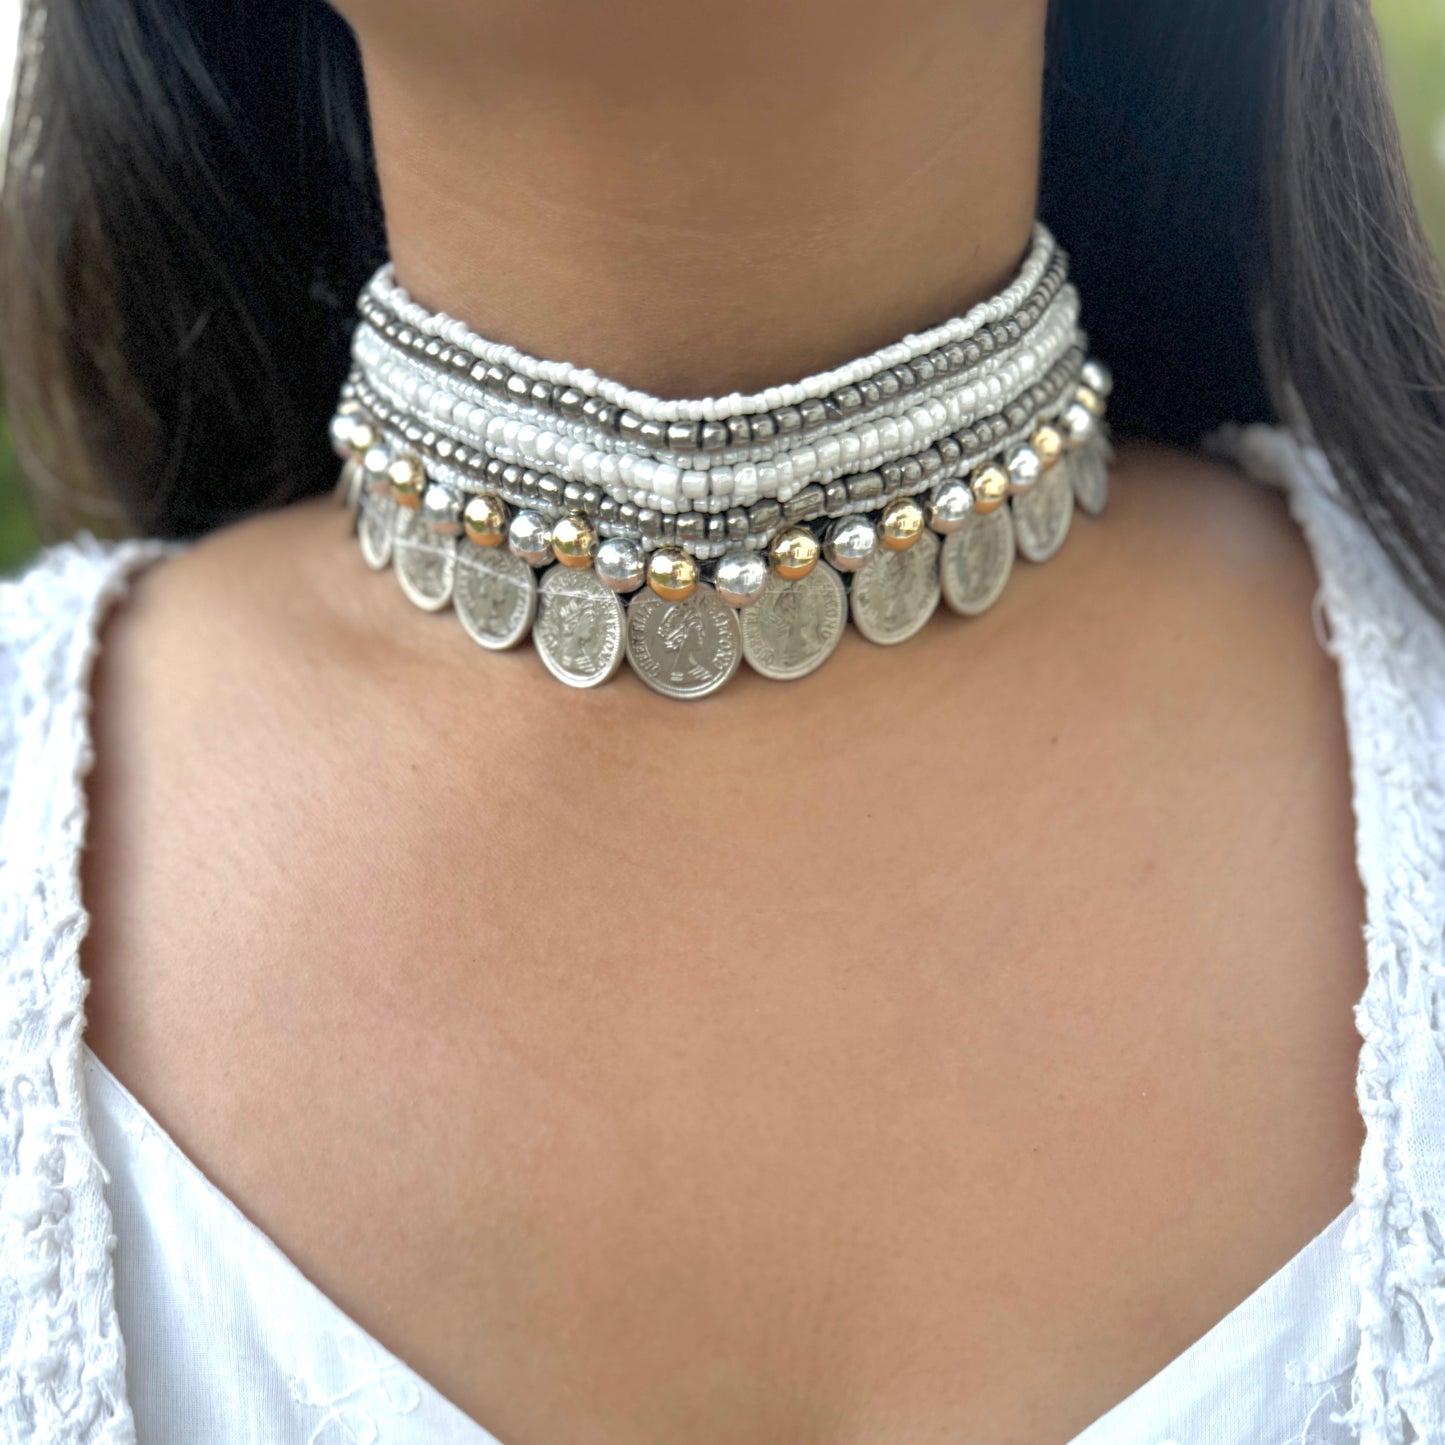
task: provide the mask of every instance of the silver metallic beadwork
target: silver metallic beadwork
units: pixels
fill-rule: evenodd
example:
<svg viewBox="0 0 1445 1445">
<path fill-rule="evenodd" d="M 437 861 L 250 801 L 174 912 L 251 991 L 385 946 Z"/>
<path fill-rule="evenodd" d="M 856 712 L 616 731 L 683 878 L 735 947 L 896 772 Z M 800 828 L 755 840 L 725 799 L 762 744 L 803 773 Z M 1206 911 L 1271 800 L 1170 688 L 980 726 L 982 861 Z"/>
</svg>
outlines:
<svg viewBox="0 0 1445 1445">
<path fill-rule="evenodd" d="M 940 544 L 937 534 L 924 529 L 911 547 L 900 551 L 881 549 L 853 577 L 850 589 L 851 616 L 855 626 L 870 641 L 885 645 L 899 644 L 915 635 L 935 612 L 941 594 L 937 566 Z"/>
<path fill-rule="evenodd" d="M 360 454 L 364 483 L 368 490 L 391 493 L 390 468 L 393 459 L 390 449 L 379 442 L 375 442 Z"/>
<path fill-rule="evenodd" d="M 435 535 L 446 537 L 456 537 L 462 534 L 462 505 L 460 497 L 449 487 L 440 483 L 432 483 L 427 486 L 422 498 L 421 514 L 425 524 Z"/>
<path fill-rule="evenodd" d="M 840 572 L 856 572 L 878 549 L 878 527 L 866 517 L 841 517 L 835 522 L 831 522 L 823 536 L 823 558 Z"/>
<path fill-rule="evenodd" d="M 552 561 L 552 528 L 546 517 L 534 510 L 520 510 L 512 517 L 508 530 L 508 545 L 514 554 L 534 567 L 544 567 Z"/>
<path fill-rule="evenodd" d="M 456 538 L 437 536 L 428 526 L 422 513 L 417 509 L 399 505 L 392 540 L 392 565 L 403 591 L 416 607 L 429 611 L 439 611 L 451 603 L 455 574 Z"/>
<path fill-rule="evenodd" d="M 938 566 L 943 599 L 951 610 L 965 616 L 975 616 L 990 607 L 1002 593 L 1011 573 L 1016 549 L 1011 508 L 1004 507 L 988 513 L 976 513 L 966 526 L 949 535 L 943 543 Z"/>
<path fill-rule="evenodd" d="M 480 546 L 464 539 L 457 544 L 453 605 L 467 633 L 481 646 L 493 651 L 512 648 L 527 637 L 534 618 L 537 599 L 536 575 L 530 564 L 501 546 Z"/>
<path fill-rule="evenodd" d="M 720 599 L 732 607 L 749 608 L 760 599 L 768 584 L 770 572 L 767 560 L 762 553 L 753 550 L 728 553 L 719 562 L 714 575 L 714 584 Z"/>
<path fill-rule="evenodd" d="M 724 685 L 736 671 L 742 656 L 739 614 L 721 601 L 709 584 L 699 583 L 693 593 L 681 601 L 666 601 L 649 588 L 637 592 L 627 605 L 627 656 L 635 672 L 646 685 L 665 696 L 680 699 L 700 699 Z"/>
<path fill-rule="evenodd" d="M 560 562 L 543 573 L 537 589 L 537 606 L 532 628 L 533 641 L 545 665 L 554 676 L 573 687 L 586 688 L 604 683 L 614 675 L 626 652 L 626 616 L 620 598 L 589 568 L 569 566 Z"/>
<path fill-rule="evenodd" d="M 930 527 L 939 534 L 948 534 L 962 527 L 974 511 L 974 493 L 968 483 L 959 477 L 940 486 L 931 497 L 926 508 Z"/>
<path fill-rule="evenodd" d="M 1081 404 L 1074 402 L 1066 409 L 1061 420 L 1067 450 L 1077 450 L 1085 446 L 1097 432 L 1099 424 L 1094 414 Z"/>
<path fill-rule="evenodd" d="M 646 555 L 640 544 L 629 538 L 613 537 L 600 541 L 593 563 L 595 572 L 615 593 L 632 593 L 646 581 Z"/>
<path fill-rule="evenodd" d="M 400 584 L 419 607 L 454 607 L 467 632 L 485 648 L 513 646 L 532 633 L 548 668 L 575 686 L 595 686 L 616 670 L 620 647 L 647 686 L 672 697 L 703 697 L 727 681 L 745 655 L 762 676 L 800 678 L 831 654 L 849 617 L 872 641 L 893 644 L 917 633 L 941 599 L 968 615 L 992 605 L 1017 555 L 1041 559 L 1058 549 L 1075 507 L 1095 513 L 1107 498 L 1108 432 L 1101 415 L 1113 381 L 1106 367 L 1090 357 L 1066 257 L 1041 224 L 1017 276 L 986 304 L 831 370 L 754 394 L 664 401 L 566 363 L 542 360 L 472 334 L 462 322 L 416 305 L 384 266 L 362 292 L 349 372 L 328 435 L 346 465 L 336 483 L 340 502 L 359 502 L 355 525 L 368 566 L 395 566 Z"/>
<path fill-rule="evenodd" d="M 363 558 L 369 568 L 376 571 L 384 570 L 391 562 L 393 533 L 399 508 L 388 492 L 373 492 L 362 494 L 357 523 L 357 531 Z"/>
<path fill-rule="evenodd" d="M 1101 397 L 1107 398 L 1113 390 L 1112 372 L 1106 364 L 1097 358 L 1090 358 L 1082 366 L 1080 378 L 1081 384 L 1089 388 Z"/>
<path fill-rule="evenodd" d="M 1009 476 L 1011 495 L 1018 495 L 1031 489 L 1038 481 L 1043 472 L 1042 460 L 1030 446 L 1020 446 L 1012 451 L 1007 459 L 1006 466 Z"/>
<path fill-rule="evenodd" d="M 1011 502 L 1016 542 L 1019 553 L 1029 561 L 1040 563 L 1055 555 L 1066 539 L 1073 513 L 1074 493 L 1067 467 L 1055 466 L 1047 471 L 1027 493 L 1014 497 Z"/>
<path fill-rule="evenodd" d="M 754 671 L 771 680 L 794 681 L 816 670 L 835 651 L 848 622 L 848 595 L 840 575 L 826 562 L 818 562 L 805 577 L 791 582 L 773 574 L 758 602 L 740 614 L 743 655 Z"/>
</svg>

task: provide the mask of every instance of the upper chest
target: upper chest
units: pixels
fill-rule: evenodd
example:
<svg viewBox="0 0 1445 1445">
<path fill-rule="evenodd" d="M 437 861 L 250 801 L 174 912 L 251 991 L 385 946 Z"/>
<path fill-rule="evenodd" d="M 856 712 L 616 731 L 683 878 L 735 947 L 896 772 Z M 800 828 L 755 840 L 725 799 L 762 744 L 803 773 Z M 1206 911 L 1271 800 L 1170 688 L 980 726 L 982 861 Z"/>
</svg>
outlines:
<svg viewBox="0 0 1445 1445">
<path fill-rule="evenodd" d="M 607 714 L 500 711 L 474 693 L 431 693 L 403 657 L 386 683 L 333 688 L 304 646 L 263 686 L 246 658 L 198 677 L 167 712 L 127 716 L 118 673 L 111 748 L 129 763 L 96 787 L 91 1042 L 229 1194 L 345 1309 L 509 1445 L 561 1440 L 1061 1438 L 1085 1425 L 1197 1337 L 1345 1205 L 1358 1151 L 1351 1008 L 1364 982 L 1343 743 L 1333 672 L 1309 635 L 1307 574 L 1260 575 L 1246 595 L 1155 592 L 1156 618 L 1134 626 L 1118 583 L 1081 565 L 1068 592 L 1060 557 L 1029 605 L 951 651 L 940 636 L 885 654 L 861 646 L 830 663 L 839 695 L 804 734 L 777 718 L 672 716 L 644 731 Z M 1032 1388 L 1040 1360 L 1067 1362 L 1046 1394 Z"/>
</svg>

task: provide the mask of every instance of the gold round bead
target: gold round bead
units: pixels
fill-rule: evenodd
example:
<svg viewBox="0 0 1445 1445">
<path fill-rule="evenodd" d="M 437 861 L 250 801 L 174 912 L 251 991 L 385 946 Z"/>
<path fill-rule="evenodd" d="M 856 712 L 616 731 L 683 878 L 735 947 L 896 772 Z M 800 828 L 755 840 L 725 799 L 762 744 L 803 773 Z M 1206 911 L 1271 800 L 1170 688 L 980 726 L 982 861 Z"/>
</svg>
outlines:
<svg viewBox="0 0 1445 1445">
<path fill-rule="evenodd" d="M 506 539 L 508 519 L 505 505 L 500 499 L 489 494 L 473 495 L 466 504 L 462 518 L 464 533 L 470 541 L 479 547 L 496 547 Z"/>
<path fill-rule="evenodd" d="M 900 497 L 887 504 L 881 515 L 878 526 L 880 542 L 886 550 L 895 551 L 906 550 L 915 544 L 925 528 L 926 516 L 922 505 L 913 497 Z"/>
<path fill-rule="evenodd" d="M 662 548 L 652 552 L 647 565 L 647 582 L 655 594 L 667 601 L 683 601 L 695 592 L 699 579 L 699 569 L 696 560 L 689 554 L 677 548 Z"/>
<path fill-rule="evenodd" d="M 770 545 L 769 558 L 773 572 L 784 581 L 796 581 L 808 576 L 814 568 L 820 555 L 820 544 L 808 527 L 792 526 L 779 533 Z"/>
<path fill-rule="evenodd" d="M 360 456 L 377 444 L 379 439 L 376 429 L 370 422 L 362 420 L 353 422 L 349 430 L 349 444 L 354 455 Z"/>
<path fill-rule="evenodd" d="M 1075 400 L 1097 418 L 1103 416 L 1105 407 L 1102 397 L 1092 388 L 1086 385 L 1080 385 L 1075 392 Z"/>
<path fill-rule="evenodd" d="M 1039 457 L 1043 470 L 1048 471 L 1060 458 L 1064 449 L 1064 440 L 1061 432 L 1056 426 L 1046 423 L 1037 428 L 1030 440 L 1030 446 Z"/>
<path fill-rule="evenodd" d="M 980 514 L 990 513 L 1004 504 L 1010 492 L 1010 479 L 1008 473 L 995 463 L 988 463 L 976 469 L 969 481 L 975 498 L 975 511 Z"/>
<path fill-rule="evenodd" d="M 553 553 L 559 563 L 570 568 L 583 568 L 591 566 L 598 546 L 598 534 L 585 515 L 574 511 L 563 517 L 553 524 L 552 539 Z"/>
<path fill-rule="evenodd" d="M 411 509 L 420 509 L 426 485 L 426 477 L 421 462 L 413 455 L 405 454 L 394 459 L 388 469 L 388 474 L 392 495 L 398 504 Z"/>
</svg>

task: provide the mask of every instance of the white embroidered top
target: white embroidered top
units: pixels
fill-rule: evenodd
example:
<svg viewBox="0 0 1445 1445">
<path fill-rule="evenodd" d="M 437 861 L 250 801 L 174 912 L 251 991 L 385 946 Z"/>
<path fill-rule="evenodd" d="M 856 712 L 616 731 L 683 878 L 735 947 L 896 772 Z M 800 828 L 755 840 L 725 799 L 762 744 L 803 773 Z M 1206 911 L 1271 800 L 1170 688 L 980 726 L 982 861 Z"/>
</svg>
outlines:
<svg viewBox="0 0 1445 1445">
<path fill-rule="evenodd" d="M 90 764 L 88 681 L 101 617 L 135 570 L 164 550 L 154 542 L 100 544 L 86 538 L 49 550 L 25 577 L 0 587 L 0 1374 L 0 1440 L 65 1445 L 191 1445 L 303 1445 L 500 1445 L 350 1319 L 207 1179 L 85 1045 L 79 944 L 88 922 L 79 892 L 79 855 L 85 828 L 84 778 Z M 1445 631 L 1411 595 L 1370 533 L 1340 502 L 1323 458 L 1278 429 L 1234 432 L 1227 443 L 1253 475 L 1284 487 L 1316 561 L 1321 626 L 1339 669 L 1351 750 L 1358 864 L 1367 899 L 1368 984 L 1354 1012 L 1361 1039 L 1357 1092 L 1367 1131 L 1351 1204 L 1296 1256 L 1171 1364 L 1074 1439 L 1073 1445 L 1411 1445 L 1445 1445 Z"/>
</svg>

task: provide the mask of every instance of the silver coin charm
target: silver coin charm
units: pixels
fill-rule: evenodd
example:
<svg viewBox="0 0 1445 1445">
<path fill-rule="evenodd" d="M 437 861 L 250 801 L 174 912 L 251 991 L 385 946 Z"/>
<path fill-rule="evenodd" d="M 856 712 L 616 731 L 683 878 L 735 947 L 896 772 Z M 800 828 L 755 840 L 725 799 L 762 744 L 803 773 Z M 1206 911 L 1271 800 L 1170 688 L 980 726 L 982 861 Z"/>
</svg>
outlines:
<svg viewBox="0 0 1445 1445">
<path fill-rule="evenodd" d="M 574 568 L 556 564 L 541 577 L 532 632 L 534 644 L 548 669 L 560 680 L 579 689 L 598 685 L 613 676 L 625 655 L 626 622 L 624 608 L 616 593 L 590 568 Z"/>
<path fill-rule="evenodd" d="M 1056 465 L 1045 472 L 1027 493 L 1014 496 L 1011 501 L 1016 542 L 1019 553 L 1032 562 L 1045 562 L 1058 551 L 1067 536 L 1073 513 L 1074 491 L 1066 465 Z"/>
<path fill-rule="evenodd" d="M 881 547 L 854 575 L 851 587 L 851 607 L 853 622 L 863 636 L 875 643 L 889 645 L 903 642 L 916 634 L 930 618 L 938 605 L 940 590 L 938 567 L 940 544 L 938 535 L 925 529 L 911 546 L 896 552 Z"/>
<path fill-rule="evenodd" d="M 334 491 L 334 494 L 338 502 L 354 520 L 356 516 L 362 491 L 363 475 L 360 461 L 351 457 L 342 465 Z"/>
<path fill-rule="evenodd" d="M 494 651 L 513 647 L 526 637 L 535 617 L 537 594 L 535 574 L 531 566 L 502 546 L 483 547 L 464 540 L 458 544 L 452 603 L 467 633 L 480 645 Z"/>
<path fill-rule="evenodd" d="M 393 534 L 400 507 L 388 493 L 364 492 L 361 497 L 358 524 L 358 535 L 363 557 L 368 566 L 377 571 L 384 570 L 392 560 Z"/>
<path fill-rule="evenodd" d="M 435 612 L 446 607 L 452 600 L 456 561 L 456 538 L 437 535 L 427 524 L 422 512 L 416 508 L 399 507 L 393 534 L 393 566 L 403 591 L 416 607 Z"/>
<path fill-rule="evenodd" d="M 1108 471 L 1113 454 L 1108 440 L 1097 431 L 1083 447 L 1067 456 L 1066 461 L 1075 498 L 1079 506 L 1090 516 L 1097 516 L 1103 511 L 1107 502 L 1109 481 Z"/>
<path fill-rule="evenodd" d="M 845 631 L 848 615 L 847 593 L 841 578 L 828 564 L 819 560 L 805 578 L 788 582 L 771 573 L 759 599 L 740 613 L 743 655 L 752 668 L 764 677 L 782 681 L 799 679 L 818 668 L 832 653 Z"/>
<path fill-rule="evenodd" d="M 742 657 L 741 631 L 736 611 L 722 602 L 709 584 L 701 583 L 684 601 L 666 601 L 646 587 L 633 596 L 627 607 L 627 655 L 635 671 L 648 686 L 667 696 L 682 699 L 700 698 L 713 692 L 731 679 Z"/>
<path fill-rule="evenodd" d="M 968 616 L 980 614 L 997 600 L 1010 576 L 1016 548 L 1013 518 L 1009 507 L 1004 506 L 985 514 L 975 512 L 961 529 L 949 535 L 943 544 L 939 570 L 944 600 L 953 611 Z"/>
</svg>

